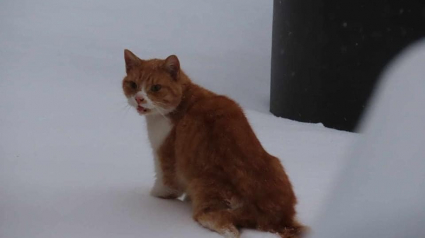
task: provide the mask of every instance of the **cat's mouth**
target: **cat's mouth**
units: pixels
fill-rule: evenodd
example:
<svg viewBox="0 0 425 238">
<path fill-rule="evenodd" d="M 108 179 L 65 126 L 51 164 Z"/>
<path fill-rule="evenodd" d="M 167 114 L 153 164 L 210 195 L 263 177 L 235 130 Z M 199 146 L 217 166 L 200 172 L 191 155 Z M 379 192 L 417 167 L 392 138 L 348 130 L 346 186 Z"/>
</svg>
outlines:
<svg viewBox="0 0 425 238">
<path fill-rule="evenodd" d="M 139 105 L 138 104 L 137 109 L 138 113 L 140 114 L 144 114 L 148 112 L 150 110 L 148 109 L 143 107 Z"/>
</svg>

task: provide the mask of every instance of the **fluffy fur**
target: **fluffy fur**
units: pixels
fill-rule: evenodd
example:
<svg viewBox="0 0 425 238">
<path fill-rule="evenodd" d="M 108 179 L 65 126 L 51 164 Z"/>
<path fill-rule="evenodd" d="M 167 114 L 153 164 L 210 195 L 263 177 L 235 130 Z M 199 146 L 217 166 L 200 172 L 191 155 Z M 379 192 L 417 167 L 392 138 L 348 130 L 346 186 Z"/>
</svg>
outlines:
<svg viewBox="0 0 425 238">
<path fill-rule="evenodd" d="M 180 63 L 177 57 L 173 55 L 164 60 L 156 59 L 142 60 L 126 49 L 124 53 L 127 74 L 122 83 L 124 93 L 128 99 L 130 105 L 134 106 L 140 114 L 146 116 L 149 136 L 154 154 L 157 178 L 151 194 L 163 198 L 176 198 L 185 193 L 191 198 L 193 209 L 193 218 L 201 225 L 229 238 L 239 237 L 239 228 L 245 227 L 278 233 L 283 237 L 300 237 L 305 228 L 295 220 L 295 210 L 296 198 L 288 177 L 278 159 L 265 151 L 253 131 L 239 105 L 229 98 L 214 93 L 194 84 L 180 68 Z"/>
</svg>

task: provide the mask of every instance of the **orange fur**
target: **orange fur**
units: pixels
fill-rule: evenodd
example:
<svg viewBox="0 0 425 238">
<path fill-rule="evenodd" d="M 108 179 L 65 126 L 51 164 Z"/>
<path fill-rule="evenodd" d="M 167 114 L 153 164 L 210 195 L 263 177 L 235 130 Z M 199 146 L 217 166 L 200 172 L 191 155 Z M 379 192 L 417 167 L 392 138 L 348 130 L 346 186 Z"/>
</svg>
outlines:
<svg viewBox="0 0 425 238">
<path fill-rule="evenodd" d="M 295 220 L 295 210 L 296 198 L 289 179 L 278 159 L 266 152 L 257 138 L 239 105 L 227 97 L 215 94 L 193 83 L 181 69 L 177 57 L 171 56 L 164 60 L 141 60 L 126 49 L 125 54 L 127 74 L 123 81 L 124 94 L 131 99 L 143 86 L 147 90 L 154 85 L 161 85 L 161 91 L 147 93 L 146 97 L 158 103 L 159 110 L 168 111 L 164 116 L 171 121 L 172 129 L 156 152 L 159 158 L 163 184 L 174 191 L 184 192 L 190 196 L 193 208 L 193 218 L 203 226 L 219 233 L 226 237 L 239 237 L 238 228 L 246 227 L 278 233 L 283 237 L 300 237 L 305 228 Z M 132 82 L 136 83 L 138 88 L 130 87 Z M 152 113 L 148 111 L 146 116 Z"/>
</svg>

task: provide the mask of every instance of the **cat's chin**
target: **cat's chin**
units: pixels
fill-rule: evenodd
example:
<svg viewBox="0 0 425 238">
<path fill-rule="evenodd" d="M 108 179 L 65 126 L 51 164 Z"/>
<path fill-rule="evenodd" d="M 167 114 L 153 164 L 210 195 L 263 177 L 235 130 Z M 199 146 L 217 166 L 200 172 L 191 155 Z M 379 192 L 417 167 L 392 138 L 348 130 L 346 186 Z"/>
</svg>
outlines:
<svg viewBox="0 0 425 238">
<path fill-rule="evenodd" d="M 149 111 L 143 112 L 139 112 L 138 110 L 138 114 L 142 116 L 145 116 L 150 114 Z"/>
<path fill-rule="evenodd" d="M 158 113 L 153 112 L 153 111 L 149 109 L 146 111 L 137 111 L 139 115 L 144 116 L 156 115 Z"/>
<path fill-rule="evenodd" d="M 136 111 L 137 109 L 137 111 L 140 115 L 144 115 L 148 114 L 151 110 L 152 109 L 145 108 L 141 106 L 137 106 Z"/>
<path fill-rule="evenodd" d="M 152 108 L 146 108 L 142 106 L 137 106 L 135 108 L 139 115 L 146 116 L 155 115 L 159 115 L 164 116 L 169 113 L 173 111 L 173 110 L 160 109 Z M 162 113 L 160 112 L 161 110 L 162 112 Z"/>
<path fill-rule="evenodd" d="M 151 109 L 147 109 L 147 108 L 142 109 L 136 108 L 138 114 L 142 116 L 161 115 L 157 113 L 156 114 L 155 110 Z"/>
</svg>

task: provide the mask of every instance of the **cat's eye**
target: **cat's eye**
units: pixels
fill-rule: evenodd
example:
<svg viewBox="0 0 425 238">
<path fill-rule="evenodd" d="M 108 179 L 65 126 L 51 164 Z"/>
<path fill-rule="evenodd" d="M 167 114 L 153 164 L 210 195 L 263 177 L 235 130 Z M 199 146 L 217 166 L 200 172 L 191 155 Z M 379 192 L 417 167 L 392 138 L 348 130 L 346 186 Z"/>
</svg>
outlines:
<svg viewBox="0 0 425 238">
<path fill-rule="evenodd" d="M 137 89 L 137 84 L 134 82 L 129 82 L 129 84 L 130 88 L 135 89 Z"/>
<path fill-rule="evenodd" d="M 153 92 L 157 92 L 161 89 L 161 85 L 157 84 L 155 86 L 154 84 L 151 88 L 152 93 Z"/>
</svg>

